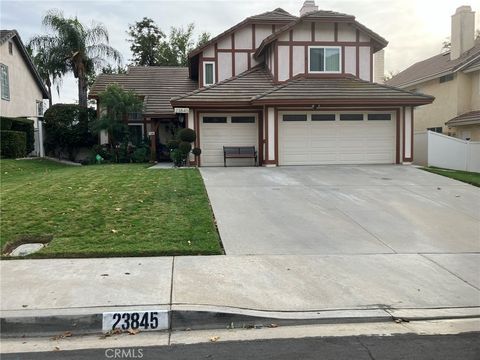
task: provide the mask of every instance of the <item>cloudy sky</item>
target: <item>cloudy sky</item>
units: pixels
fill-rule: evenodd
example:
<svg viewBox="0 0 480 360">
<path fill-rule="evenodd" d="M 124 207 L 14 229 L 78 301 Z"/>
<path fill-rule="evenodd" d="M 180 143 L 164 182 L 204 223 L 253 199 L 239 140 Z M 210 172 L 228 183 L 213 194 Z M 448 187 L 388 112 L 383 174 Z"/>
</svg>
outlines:
<svg viewBox="0 0 480 360">
<path fill-rule="evenodd" d="M 163 31 L 168 33 L 171 26 L 184 26 L 189 23 L 195 23 L 197 32 L 206 31 L 215 36 L 247 17 L 280 7 L 297 16 L 303 0 L 208 0 L 170 1 L 166 0 L 148 1 L 131 0 L 127 1 L 109 0 L 86 1 L 78 0 L 51 1 L 45 0 L 31 1 L 9 0 L 0 0 L 0 25 L 2 29 L 17 29 L 25 43 L 34 35 L 44 32 L 40 20 L 47 10 L 54 8 L 62 10 L 66 16 L 77 16 L 79 20 L 88 24 L 92 21 L 101 22 L 108 28 L 110 35 L 110 43 L 123 54 L 125 65 L 131 57 L 125 33 L 129 25 L 145 16 L 153 18 Z M 450 17 L 458 6 L 470 5 L 476 13 L 476 28 L 480 28 L 479 24 L 480 4 L 477 0 L 315 0 L 320 9 L 337 11 L 355 15 L 357 20 L 388 40 L 389 44 L 386 49 L 386 71 L 401 71 L 413 63 L 439 53 L 444 39 L 450 35 Z M 64 81 L 60 98 L 55 94 L 54 102 L 74 102 L 76 98 L 76 80 L 68 76 Z"/>
</svg>

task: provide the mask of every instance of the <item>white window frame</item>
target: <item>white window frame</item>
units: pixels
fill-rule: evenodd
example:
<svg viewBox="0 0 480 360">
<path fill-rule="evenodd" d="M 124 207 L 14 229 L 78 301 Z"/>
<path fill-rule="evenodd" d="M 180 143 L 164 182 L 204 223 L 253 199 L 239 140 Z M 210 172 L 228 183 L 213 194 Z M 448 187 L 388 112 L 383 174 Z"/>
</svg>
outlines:
<svg viewBox="0 0 480 360">
<path fill-rule="evenodd" d="M 254 113 L 247 112 L 243 113 L 244 112 L 234 113 L 211 113 L 205 112 L 207 113 L 201 113 L 200 116 L 202 125 L 204 124 L 208 126 L 209 125 L 225 125 L 229 124 L 238 125 L 243 125 L 258 124 L 258 114 Z M 232 116 L 234 117 L 239 116 L 244 117 L 254 117 L 256 122 L 252 123 L 232 123 L 231 120 Z M 204 117 L 225 117 L 226 119 L 226 123 L 204 123 L 203 120 Z"/>
<path fill-rule="evenodd" d="M 342 68 L 342 55 L 343 57 L 341 46 L 308 46 L 308 73 L 317 74 L 335 74 L 342 73 L 343 69 Z M 311 56 L 311 49 L 338 49 L 339 53 L 339 71 L 316 71 L 310 70 Z M 326 53 L 325 51 L 324 53 L 324 65 L 326 65 L 325 57 Z"/>
<path fill-rule="evenodd" d="M 210 86 L 216 83 L 215 71 L 215 67 L 216 65 L 214 61 L 204 61 L 203 64 L 203 86 Z M 206 66 L 207 64 L 211 64 L 213 68 L 212 69 L 212 75 L 213 81 L 211 84 L 207 84 L 206 81 L 206 75 L 205 77 L 206 71 Z"/>
<path fill-rule="evenodd" d="M 6 101 L 10 101 L 10 87 L 9 70 L 8 66 L 2 63 L 0 65 L 0 82 L 3 82 L 0 84 L 1 88 L 0 91 L 1 91 L 1 99 Z M 5 94 L 2 90 L 3 90 L 3 84 L 4 80 L 6 84 L 6 90 Z M 5 69 L 5 78 L 2 77 L 3 69 Z"/>
</svg>

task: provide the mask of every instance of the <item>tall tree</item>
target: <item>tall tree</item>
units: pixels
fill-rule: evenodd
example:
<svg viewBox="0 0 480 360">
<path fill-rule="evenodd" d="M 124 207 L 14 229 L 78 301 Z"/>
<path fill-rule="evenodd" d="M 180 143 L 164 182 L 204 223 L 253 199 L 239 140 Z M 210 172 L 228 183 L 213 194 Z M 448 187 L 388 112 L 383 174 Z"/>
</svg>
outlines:
<svg viewBox="0 0 480 360">
<path fill-rule="evenodd" d="M 31 44 L 27 44 L 27 50 L 30 55 L 35 66 L 39 74 L 47 88 L 49 96 L 49 107 L 52 107 L 52 86 L 56 86 L 57 94 L 60 94 L 60 88 L 62 84 L 62 77 L 67 71 L 67 67 L 64 61 L 60 58 L 58 50 L 50 43 L 45 38 L 42 45 L 35 53 Z"/>
<path fill-rule="evenodd" d="M 115 49 L 109 45 L 109 38 L 107 29 L 101 24 L 97 23 L 92 23 L 91 27 L 86 27 L 76 18 L 65 18 L 62 12 L 55 10 L 50 10 L 44 17 L 42 23 L 47 29 L 51 30 L 52 34 L 45 36 L 37 36 L 32 39 L 31 44 L 37 49 L 41 47 L 46 38 L 59 52 L 56 56 L 64 60 L 68 67 L 73 73 L 78 80 L 78 101 L 80 106 L 87 107 L 88 78 L 88 74 L 94 72 L 105 65 L 109 59 L 113 60 L 119 64 L 121 63 L 121 54 Z"/>
<path fill-rule="evenodd" d="M 207 43 L 210 39 L 211 38 L 211 34 L 208 32 L 204 32 L 199 36 L 196 47 L 198 47 L 202 46 Z"/>
<path fill-rule="evenodd" d="M 158 59 L 158 54 L 160 51 L 163 39 L 166 35 L 158 28 L 153 19 L 145 17 L 142 20 L 130 25 L 127 34 L 131 37 L 127 39 L 131 44 L 130 49 L 132 52 L 133 56 L 132 60 L 135 65 L 142 66 L 152 66 L 157 65 Z"/>
</svg>

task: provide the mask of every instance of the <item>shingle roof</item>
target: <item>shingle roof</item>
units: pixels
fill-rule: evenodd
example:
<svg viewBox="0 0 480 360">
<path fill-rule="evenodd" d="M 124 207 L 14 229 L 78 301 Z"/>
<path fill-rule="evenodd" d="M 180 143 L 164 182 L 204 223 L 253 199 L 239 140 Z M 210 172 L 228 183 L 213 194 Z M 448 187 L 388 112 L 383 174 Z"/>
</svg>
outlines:
<svg viewBox="0 0 480 360">
<path fill-rule="evenodd" d="M 264 93 L 257 96 L 253 99 L 253 103 L 268 103 L 295 104 L 301 101 L 318 104 L 353 103 L 360 105 L 365 104 L 381 103 L 396 104 L 410 104 L 431 103 L 434 98 L 427 95 L 407 91 L 384 85 L 361 80 L 351 77 L 321 78 L 300 76 L 281 85 L 271 89 Z"/>
<path fill-rule="evenodd" d="M 345 103 L 362 105 L 367 104 L 397 104 L 410 105 L 431 103 L 434 98 L 423 94 L 415 93 L 387 86 L 347 77 L 324 78 L 299 76 L 281 85 L 274 85 L 270 73 L 262 67 L 257 67 L 240 75 L 207 88 L 203 88 L 173 99 L 172 99 L 173 106 L 224 105 L 285 104 L 341 104 Z"/>
<path fill-rule="evenodd" d="M 306 20 L 311 21 L 330 19 L 339 22 L 339 21 L 353 23 L 355 27 L 364 32 L 377 42 L 378 46 L 374 49 L 377 51 L 384 47 L 388 44 L 388 41 L 376 33 L 366 27 L 355 20 L 355 16 L 347 14 L 332 11 L 322 10 L 317 10 L 319 11 L 310 12 L 287 24 L 274 33 L 264 39 L 255 52 L 255 57 L 260 56 L 265 46 L 277 39 L 281 34 L 291 29 L 299 23 Z"/>
<path fill-rule="evenodd" d="M 466 113 L 453 118 L 445 123 L 446 125 L 451 126 L 458 126 L 473 125 L 480 124 L 480 111 L 473 111 Z"/>
<path fill-rule="evenodd" d="M 29 69 L 34 79 L 42 93 L 44 99 L 48 99 L 49 95 L 44 83 L 37 70 L 37 69 L 33 63 L 31 58 L 26 49 L 22 41 L 20 36 L 16 30 L 0 30 L 0 45 L 2 45 L 6 42 L 11 39 L 14 41 Z"/>
<path fill-rule="evenodd" d="M 97 97 L 101 92 L 105 90 L 106 86 L 115 83 L 121 86 L 125 89 L 134 91 L 139 95 L 144 97 L 144 115 L 166 115 L 175 113 L 170 103 L 171 98 L 194 90 L 197 86 L 197 82 L 190 80 L 188 76 L 188 68 L 184 67 L 172 67 L 162 66 L 146 67 L 134 66 L 130 67 L 127 74 L 100 74 L 97 78 L 89 93 L 89 97 Z"/>
<path fill-rule="evenodd" d="M 243 26 L 248 23 L 257 23 L 255 22 L 265 23 L 282 24 L 294 21 L 297 17 L 280 8 L 278 8 L 273 10 L 249 17 L 213 38 L 206 43 L 199 47 L 193 50 L 188 54 L 189 58 L 193 57 L 197 55 L 206 48 L 221 38 L 229 34 Z"/>
<path fill-rule="evenodd" d="M 235 103 L 249 103 L 253 97 L 273 87 L 273 81 L 270 73 L 261 66 L 258 66 L 241 74 L 218 83 L 206 88 L 202 88 L 172 99 L 172 102 L 179 105 L 183 102 L 193 103 L 197 102 L 208 103 L 212 103 L 221 102 L 222 104 Z"/>
<path fill-rule="evenodd" d="M 455 72 L 461 67 L 480 57 L 480 41 L 477 41 L 476 45 L 471 49 L 464 53 L 458 58 L 454 60 L 450 60 L 450 52 L 439 54 L 425 60 L 416 63 L 386 82 L 388 84 L 393 86 L 404 87 L 414 85 L 418 83 L 434 79 L 449 73 Z"/>
</svg>

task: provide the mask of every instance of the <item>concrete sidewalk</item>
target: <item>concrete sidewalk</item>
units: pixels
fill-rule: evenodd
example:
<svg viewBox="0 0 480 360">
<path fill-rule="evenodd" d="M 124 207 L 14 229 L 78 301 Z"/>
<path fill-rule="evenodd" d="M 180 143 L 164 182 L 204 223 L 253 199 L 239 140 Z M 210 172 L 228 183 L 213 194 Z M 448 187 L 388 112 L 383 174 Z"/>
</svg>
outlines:
<svg viewBox="0 0 480 360">
<path fill-rule="evenodd" d="M 425 254 L 381 254 L 383 255 L 229 256 L 86 259 L 57 259 L 1 261 L 1 312 L 3 335 L 10 329 L 22 332 L 39 331 L 35 323 L 44 324 L 49 331 L 86 330 L 101 331 L 101 313 L 108 311 L 163 309 L 170 311 L 170 328 L 201 328 L 224 327 L 235 321 L 253 322 L 257 319 L 276 319 L 297 324 L 312 321 L 335 322 L 350 319 L 365 321 L 396 317 L 418 319 L 480 316 L 480 254 L 429 255 Z"/>
</svg>

